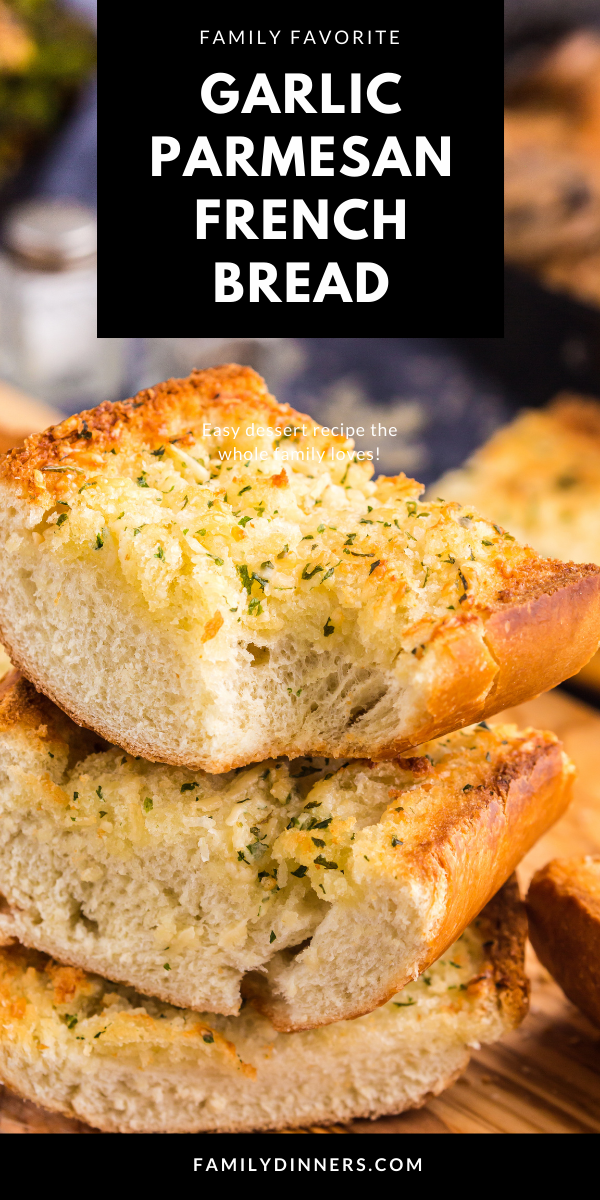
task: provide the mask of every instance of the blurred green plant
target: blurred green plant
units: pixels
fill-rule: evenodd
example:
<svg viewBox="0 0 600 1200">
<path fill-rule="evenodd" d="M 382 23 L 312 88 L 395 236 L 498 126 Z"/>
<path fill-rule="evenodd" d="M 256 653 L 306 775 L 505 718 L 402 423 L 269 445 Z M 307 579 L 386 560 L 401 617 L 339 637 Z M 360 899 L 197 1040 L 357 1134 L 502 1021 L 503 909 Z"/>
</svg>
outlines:
<svg viewBox="0 0 600 1200">
<path fill-rule="evenodd" d="M 62 120 L 80 86 L 92 72 L 95 63 L 96 49 L 94 34 L 85 23 L 54 0 L 0 0 L 0 187 L 17 171 L 27 154 L 41 145 Z"/>
</svg>

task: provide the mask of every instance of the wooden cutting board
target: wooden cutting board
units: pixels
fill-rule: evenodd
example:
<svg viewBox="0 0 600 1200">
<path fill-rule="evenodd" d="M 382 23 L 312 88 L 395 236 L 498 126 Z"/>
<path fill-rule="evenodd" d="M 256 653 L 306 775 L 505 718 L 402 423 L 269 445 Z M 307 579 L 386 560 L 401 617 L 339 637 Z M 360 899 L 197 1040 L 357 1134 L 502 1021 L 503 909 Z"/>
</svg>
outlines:
<svg viewBox="0 0 600 1200">
<path fill-rule="evenodd" d="M 532 982 L 531 1011 L 521 1027 L 500 1043 L 474 1053 L 466 1073 L 451 1088 L 419 1110 L 374 1121 L 357 1121 L 349 1126 L 296 1131 L 338 1134 L 359 1133 L 600 1133 L 600 1033 L 570 1003 L 530 952 L 528 967 Z M 496 719 L 555 730 L 579 769 L 574 799 L 567 815 L 528 853 L 519 870 L 520 884 L 525 890 L 534 871 L 552 857 L 600 852 L 600 714 L 557 689 Z M 45 1112 L 0 1088 L 0 1133 L 96 1133 L 82 1123 Z"/>
</svg>

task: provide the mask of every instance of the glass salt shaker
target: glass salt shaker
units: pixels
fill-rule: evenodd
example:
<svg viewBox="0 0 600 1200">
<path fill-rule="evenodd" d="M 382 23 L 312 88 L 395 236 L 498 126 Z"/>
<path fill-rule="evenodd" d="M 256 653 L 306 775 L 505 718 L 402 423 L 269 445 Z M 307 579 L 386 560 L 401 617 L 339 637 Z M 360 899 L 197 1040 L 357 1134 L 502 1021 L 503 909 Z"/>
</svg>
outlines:
<svg viewBox="0 0 600 1200">
<path fill-rule="evenodd" d="M 0 375 L 40 399 L 69 413 L 119 396 L 125 371 L 125 339 L 96 337 L 97 231 L 95 214 L 83 205 L 72 201 L 34 200 L 18 205 L 10 214 L 4 228 L 4 248 L 0 253 Z"/>
</svg>

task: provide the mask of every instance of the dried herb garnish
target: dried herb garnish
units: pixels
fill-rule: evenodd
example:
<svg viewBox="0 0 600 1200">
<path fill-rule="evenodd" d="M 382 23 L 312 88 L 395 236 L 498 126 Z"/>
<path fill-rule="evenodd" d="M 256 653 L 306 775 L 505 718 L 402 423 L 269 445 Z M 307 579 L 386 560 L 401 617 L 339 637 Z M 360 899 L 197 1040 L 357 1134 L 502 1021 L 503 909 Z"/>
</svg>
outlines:
<svg viewBox="0 0 600 1200">
<path fill-rule="evenodd" d="M 338 869 L 338 865 L 337 863 L 325 860 L 324 855 L 318 855 L 314 860 L 315 864 L 322 866 L 326 869 Z"/>
</svg>

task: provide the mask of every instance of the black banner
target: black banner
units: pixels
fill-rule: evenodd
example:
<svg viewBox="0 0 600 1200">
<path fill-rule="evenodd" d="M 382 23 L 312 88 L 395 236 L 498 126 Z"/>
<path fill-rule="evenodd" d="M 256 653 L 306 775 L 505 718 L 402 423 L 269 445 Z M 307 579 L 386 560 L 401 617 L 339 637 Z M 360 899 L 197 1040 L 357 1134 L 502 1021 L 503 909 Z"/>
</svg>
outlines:
<svg viewBox="0 0 600 1200">
<path fill-rule="evenodd" d="M 353 25 L 324 11 L 308 20 L 303 8 L 284 21 L 253 17 L 242 23 L 214 10 L 176 7 L 161 21 L 140 11 L 134 31 L 120 27 L 116 11 L 103 10 L 100 28 L 100 253 L 99 334 L 103 335 L 216 333 L 223 321 L 266 321 L 270 335 L 310 335 L 317 333 L 500 336 L 502 332 L 501 185 L 501 9 L 442 6 L 393 15 L 398 28 L 390 28 L 390 8 L 374 10 Z"/>
</svg>

